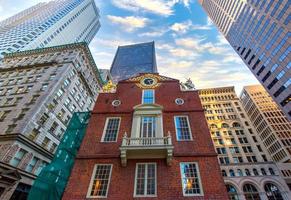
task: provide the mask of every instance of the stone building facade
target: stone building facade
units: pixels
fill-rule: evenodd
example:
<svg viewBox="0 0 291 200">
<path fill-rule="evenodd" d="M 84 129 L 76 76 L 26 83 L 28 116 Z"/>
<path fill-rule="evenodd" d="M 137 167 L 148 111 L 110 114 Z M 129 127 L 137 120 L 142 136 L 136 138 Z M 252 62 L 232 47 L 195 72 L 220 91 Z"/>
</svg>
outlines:
<svg viewBox="0 0 291 200">
<path fill-rule="evenodd" d="M 230 199 L 236 200 L 267 199 L 280 199 L 288 200 L 291 194 L 276 164 L 272 159 L 260 138 L 258 133 L 252 124 L 240 101 L 235 92 L 234 87 L 223 87 L 219 88 L 199 89 L 199 95 L 205 112 L 205 116 L 209 126 L 213 143 L 217 152 L 221 170 Z"/>
<path fill-rule="evenodd" d="M 250 119 L 259 137 L 263 143 L 263 148 L 267 150 L 273 161 L 277 163 L 280 169 L 282 175 L 291 189 L 291 124 L 288 120 L 284 114 L 264 88 L 260 85 L 251 85 L 244 87 L 240 97 L 241 102 L 243 107 Z"/>
<path fill-rule="evenodd" d="M 88 47 L 86 43 L 78 43 L 73 44 L 26 51 L 6 55 L 4 59 L 4 63 L 0 68 L 0 149 L 0 199 L 9 199 L 11 195 L 14 199 L 20 191 L 28 191 L 32 182 L 46 164 L 50 162 L 61 139 L 68 123 L 73 113 L 79 111 L 87 111 L 92 109 L 103 83 Z"/>
<path fill-rule="evenodd" d="M 92 198 L 105 198 L 113 200 L 126 200 L 139 198 L 156 199 L 217 199 L 224 200 L 228 198 L 217 160 L 217 155 L 214 150 L 209 132 L 197 91 L 183 91 L 180 87 L 179 81 L 156 74 L 142 74 L 119 82 L 116 91 L 111 93 L 101 93 L 97 100 L 73 169 L 63 197 L 64 200 L 74 199 L 78 200 Z"/>
</svg>

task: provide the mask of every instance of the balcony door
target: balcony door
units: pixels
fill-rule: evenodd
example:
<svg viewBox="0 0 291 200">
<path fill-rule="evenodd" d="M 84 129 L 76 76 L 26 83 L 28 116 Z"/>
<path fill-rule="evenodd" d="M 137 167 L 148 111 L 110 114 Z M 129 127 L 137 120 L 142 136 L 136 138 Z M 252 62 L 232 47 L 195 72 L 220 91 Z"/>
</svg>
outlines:
<svg viewBox="0 0 291 200">
<path fill-rule="evenodd" d="M 155 116 L 142 116 L 141 118 L 140 129 L 140 133 L 139 137 L 144 138 L 149 138 L 156 137 L 156 123 L 157 121 Z"/>
</svg>

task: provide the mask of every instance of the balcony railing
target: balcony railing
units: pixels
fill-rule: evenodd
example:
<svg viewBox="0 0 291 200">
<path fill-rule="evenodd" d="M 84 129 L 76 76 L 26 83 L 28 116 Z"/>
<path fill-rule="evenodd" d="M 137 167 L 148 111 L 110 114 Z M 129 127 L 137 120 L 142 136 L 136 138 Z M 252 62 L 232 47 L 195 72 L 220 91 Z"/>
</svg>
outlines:
<svg viewBox="0 0 291 200">
<path fill-rule="evenodd" d="M 172 139 L 170 133 L 169 133 L 167 137 L 163 137 L 135 138 L 131 138 L 127 137 L 126 132 L 123 137 L 122 144 L 120 148 L 121 152 L 121 161 L 123 166 L 126 166 L 127 162 L 127 159 L 143 159 L 166 158 L 167 160 L 167 164 L 169 164 L 172 159 L 173 151 Z"/>
<path fill-rule="evenodd" d="M 169 145 L 172 145 L 171 137 L 169 136 L 170 137 L 155 138 L 157 137 L 143 138 L 131 138 L 123 137 L 122 146 L 143 146 L 147 147 L 152 146 Z"/>
</svg>

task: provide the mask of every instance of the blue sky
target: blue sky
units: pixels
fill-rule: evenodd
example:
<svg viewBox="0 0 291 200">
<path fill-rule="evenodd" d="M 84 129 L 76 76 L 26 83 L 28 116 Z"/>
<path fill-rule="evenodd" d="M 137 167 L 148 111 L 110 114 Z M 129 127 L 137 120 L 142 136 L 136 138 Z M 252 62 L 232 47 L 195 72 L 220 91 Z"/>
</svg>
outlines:
<svg viewBox="0 0 291 200">
<path fill-rule="evenodd" d="M 196 0 L 95 0 L 100 10 L 101 20 L 101 28 L 90 45 L 90 47 L 96 63 L 99 68 L 105 68 L 109 69 L 118 45 L 123 45 L 142 42 L 155 41 L 158 69 L 161 74 L 185 81 L 187 77 L 192 79 L 197 88 L 228 86 L 235 85 L 238 95 L 244 85 L 257 84 L 258 82 L 245 65 L 212 23 Z M 0 0 L 0 21 L 16 13 L 41 1 L 42 0 Z"/>
</svg>

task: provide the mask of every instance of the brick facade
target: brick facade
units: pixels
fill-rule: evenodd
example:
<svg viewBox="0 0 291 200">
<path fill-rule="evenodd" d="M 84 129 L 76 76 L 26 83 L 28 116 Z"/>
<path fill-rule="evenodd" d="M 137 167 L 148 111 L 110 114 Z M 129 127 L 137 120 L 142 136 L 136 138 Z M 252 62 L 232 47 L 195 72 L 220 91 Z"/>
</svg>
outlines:
<svg viewBox="0 0 291 200">
<path fill-rule="evenodd" d="M 160 84 L 155 90 L 155 103 L 162 106 L 162 117 L 163 135 L 166 136 L 170 132 L 174 148 L 173 151 L 173 158 L 170 165 L 167 164 L 165 159 L 128 159 L 126 168 L 121 166 L 120 151 L 123 136 L 125 132 L 130 137 L 133 120 L 134 106 L 141 104 L 142 98 L 142 89 L 138 86 L 138 82 L 135 78 L 119 82 L 117 89 L 115 93 L 104 93 L 99 95 L 88 126 L 87 131 L 81 146 L 73 169 L 63 197 L 64 200 L 77 200 L 86 199 L 87 194 L 93 170 L 95 164 L 100 163 L 113 164 L 111 180 L 109 185 L 107 199 L 124 199 L 144 199 L 142 198 L 134 198 L 134 184 L 136 163 L 156 162 L 157 166 L 157 196 L 152 198 L 146 197 L 145 199 L 219 199 L 223 200 L 228 199 L 227 194 L 222 177 L 221 177 L 218 163 L 202 108 L 197 91 L 181 91 L 178 79 L 176 80 L 156 75 L 159 79 Z M 197 162 L 198 164 L 203 192 L 203 196 L 195 196 L 187 197 L 183 196 L 180 168 L 180 162 Z M 106 117 L 117 117 L 121 117 L 117 142 L 111 142 L 107 143 L 101 142 L 103 131 L 105 125 Z M 188 115 L 193 140 L 189 141 L 177 141 L 175 127 L 174 116 Z M 182 105 L 178 105 L 174 102 L 176 98 L 182 98 L 186 102 Z M 112 101 L 119 98 L 121 105 L 116 107 L 112 106 Z"/>
</svg>

